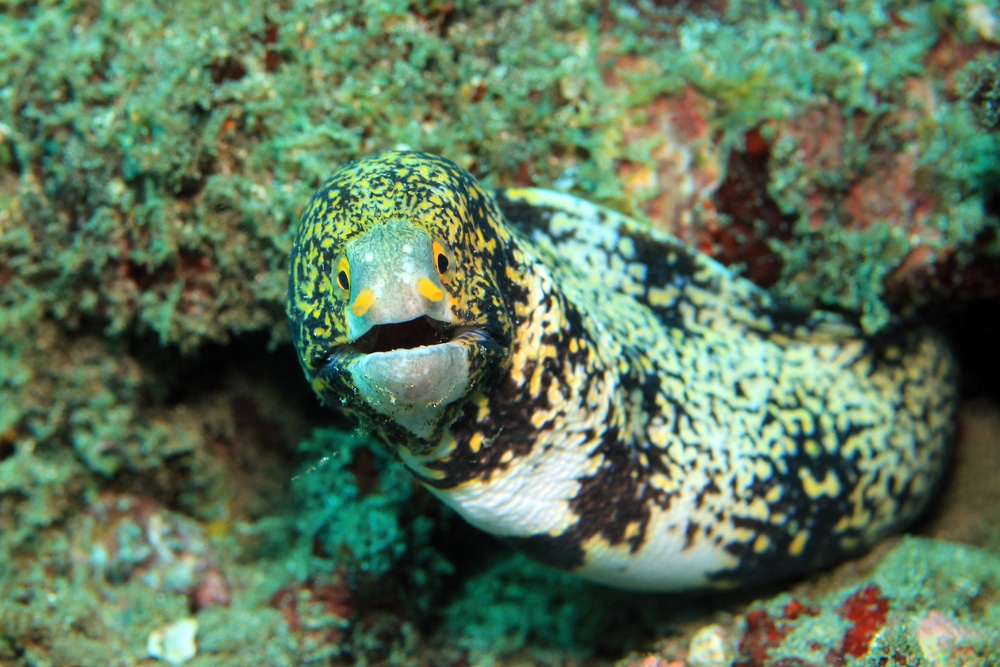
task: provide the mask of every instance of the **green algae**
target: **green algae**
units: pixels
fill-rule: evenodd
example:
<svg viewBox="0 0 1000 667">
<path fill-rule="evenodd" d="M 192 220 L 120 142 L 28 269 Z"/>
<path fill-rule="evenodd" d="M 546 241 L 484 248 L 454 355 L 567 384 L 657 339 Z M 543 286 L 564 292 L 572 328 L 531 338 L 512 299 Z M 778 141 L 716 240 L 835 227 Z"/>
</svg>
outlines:
<svg viewBox="0 0 1000 667">
<path fill-rule="evenodd" d="M 30 231 L 32 243 L 11 246 L 5 233 L 0 253 L 36 269 L 14 275 L 62 322 L 98 315 L 111 333 L 145 329 L 188 350 L 248 330 L 269 329 L 276 340 L 287 339 L 280 318 L 289 230 L 312 189 L 339 164 L 370 151 L 401 145 L 444 153 L 491 182 L 510 182 L 523 173 L 542 186 L 574 167 L 581 194 L 605 201 L 618 200 L 622 191 L 616 160 L 642 157 L 619 137 L 627 111 L 691 85 L 713 101 L 712 123 L 723 145 L 735 145 L 747 130 L 765 122 L 789 120 L 811 107 L 836 105 L 845 119 L 859 112 L 876 116 L 905 105 L 905 83 L 921 72 L 928 53 L 947 23 L 962 24 L 962 5 L 899 2 L 884 6 L 858 0 L 829 5 L 808 3 L 795 10 L 734 1 L 724 15 L 684 16 L 639 4 L 610 7 L 618 47 L 592 18 L 593 4 L 583 2 L 431 7 L 422 15 L 407 4 L 376 3 L 326 12 L 306 3 L 279 10 L 251 2 L 239 7 L 178 5 L 152 11 L 132 3 L 23 6 L 19 19 L 0 22 L 0 39 L 9 69 L 32 74 L 13 77 L 0 106 L 6 146 L 23 177 L 12 197 L 16 210 L 8 228 Z M 947 177 L 941 193 L 942 248 L 968 243 L 985 225 L 981 204 L 985 168 L 969 168 L 971 155 L 995 172 L 995 146 L 969 133 L 961 105 L 945 105 L 935 115 L 935 129 L 917 139 L 932 185 Z M 809 276 L 808 264 L 819 260 L 842 267 L 836 224 L 781 247 L 789 294 L 855 308 L 860 298 L 831 271 Z M 784 172 L 797 166 L 775 164 L 771 190 L 786 211 L 804 213 L 803 203 L 783 183 L 849 181 L 863 171 L 869 142 L 855 142 L 837 174 L 809 172 L 794 179 Z M 618 101 L 601 76 L 622 55 L 646 57 L 651 67 L 630 79 L 636 93 Z M 882 275 L 899 262 L 897 253 L 869 252 L 861 259 Z M 881 285 L 861 296 L 861 308 L 879 312 Z M 442 21 L 462 29 L 433 30 Z M 880 129 L 899 140 L 901 128 Z"/>
<path fill-rule="evenodd" d="M 859 315 L 862 326 L 869 331 L 877 331 L 889 321 L 892 313 L 882 299 L 885 282 L 896 266 L 901 263 L 912 249 L 912 245 L 906 238 L 905 233 L 885 222 L 878 222 L 864 231 L 843 229 L 836 223 L 825 223 L 818 234 L 810 232 L 802 235 L 797 248 L 789 252 L 786 245 L 774 244 L 788 268 L 797 267 L 802 273 L 810 271 L 810 280 L 805 285 L 801 279 L 783 287 L 781 291 L 789 299 L 800 304 L 813 303 L 825 303 L 839 306 Z M 828 257 L 832 256 L 852 257 L 855 261 L 851 269 L 853 281 L 838 292 L 835 297 L 825 290 L 817 291 L 818 286 L 831 283 L 845 269 L 836 262 L 816 262 L 816 257 Z"/>
<path fill-rule="evenodd" d="M 295 640 L 290 634 L 286 623 L 277 611 L 264 607 L 257 601 L 248 601 L 235 608 L 212 608 L 198 614 L 199 627 L 197 637 L 199 656 L 187 664 L 194 667 L 203 666 L 236 667 L 249 664 L 272 665 L 276 667 L 288 667 L 304 664 L 304 656 Z"/>
<path fill-rule="evenodd" d="M 528 137 L 560 126 L 550 118 L 559 103 L 551 88 L 564 69 L 551 72 L 541 66 L 569 55 L 568 45 L 544 54 L 544 62 L 527 68 L 527 39 L 539 42 L 555 17 L 536 7 L 519 16 L 501 11 L 497 30 L 519 36 L 512 45 L 487 31 L 444 41 L 402 6 L 375 4 L 329 14 L 306 3 L 290 11 L 269 11 L 254 2 L 239 10 L 210 3 L 201 8 L 181 5 L 151 12 L 140 5 L 79 4 L 75 6 L 40 6 L 19 20 L 0 23 L 9 67 L 33 74 L 13 79 L 1 110 L 21 173 L 38 172 L 42 178 L 23 180 L 15 196 L 23 212 L 10 224 L 31 230 L 32 243 L 3 250 L 37 268 L 28 284 L 58 319 L 69 322 L 98 313 L 111 333 L 149 329 L 165 342 L 193 349 L 207 340 L 224 340 L 234 333 L 273 326 L 277 341 L 287 337 L 280 319 L 290 225 L 312 189 L 338 165 L 366 151 L 403 144 L 445 152 L 470 165 L 472 151 L 499 158 L 499 165 L 508 169 L 542 151 L 543 140 Z M 479 74 L 487 101 L 508 100 L 511 106 L 473 102 L 468 83 Z M 487 65 L 474 53 L 496 49 L 493 80 L 480 71 Z M 12 279 L 20 282 L 32 274 L 19 271 Z M 446 112 L 437 100 L 449 99 Z"/>
<path fill-rule="evenodd" d="M 146 648 L 147 636 L 155 629 L 191 615 L 184 595 L 173 595 L 160 591 L 151 596 L 149 586 L 139 581 L 109 585 L 78 578 L 54 577 L 32 568 L 28 576 L 0 577 L 0 591 L 7 603 L 0 613 L 0 659 L 7 665 L 130 665 L 149 664 Z M 187 664 L 193 667 L 216 665 L 222 667 L 253 664 L 280 665 L 302 665 L 302 653 L 279 613 L 251 595 L 238 596 L 231 607 L 207 609 L 198 614 L 198 656 Z M 258 565 L 254 573 L 240 573 L 236 579 L 251 581 L 263 569 Z"/>
</svg>

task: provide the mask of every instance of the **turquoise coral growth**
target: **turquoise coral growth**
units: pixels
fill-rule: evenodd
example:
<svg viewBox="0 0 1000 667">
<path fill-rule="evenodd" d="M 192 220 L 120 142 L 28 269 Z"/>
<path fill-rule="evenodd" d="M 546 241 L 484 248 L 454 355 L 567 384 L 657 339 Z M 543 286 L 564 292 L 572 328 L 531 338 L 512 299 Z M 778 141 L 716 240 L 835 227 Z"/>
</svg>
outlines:
<svg viewBox="0 0 1000 667">
<path fill-rule="evenodd" d="M 455 636 L 459 645 L 469 650 L 473 662 L 480 663 L 489 658 L 515 653 L 529 647 L 544 651 L 560 650 L 581 654 L 594 643 L 603 623 L 610 621 L 603 612 L 608 595 L 594 586 L 548 570 L 520 555 L 512 555 L 494 563 L 465 582 L 459 596 L 448 605 L 445 615 L 445 631 Z"/>
<path fill-rule="evenodd" d="M 291 480 L 296 501 L 295 521 L 303 550 L 300 575 L 305 576 L 340 567 L 347 569 L 354 586 L 373 585 L 394 571 L 398 576 L 402 570 L 430 586 L 430 580 L 448 573 L 451 568 L 445 559 L 431 547 L 431 535 L 436 519 L 416 511 L 424 506 L 416 497 L 418 491 L 405 469 L 389 462 L 387 453 L 372 442 L 352 433 L 333 429 L 322 429 L 314 432 L 298 449 L 308 464 Z"/>
</svg>

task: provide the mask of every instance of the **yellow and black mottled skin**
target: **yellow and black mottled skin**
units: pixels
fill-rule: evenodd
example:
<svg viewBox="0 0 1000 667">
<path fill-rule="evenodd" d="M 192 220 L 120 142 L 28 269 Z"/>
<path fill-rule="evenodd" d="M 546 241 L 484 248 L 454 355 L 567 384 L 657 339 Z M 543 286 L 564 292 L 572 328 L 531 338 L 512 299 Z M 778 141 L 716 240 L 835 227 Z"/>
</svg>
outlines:
<svg viewBox="0 0 1000 667">
<path fill-rule="evenodd" d="M 466 172 L 444 158 L 415 152 L 388 152 L 350 163 L 319 189 L 302 218 L 292 252 L 288 312 L 293 338 L 306 375 L 322 400 L 355 414 L 435 493 L 475 524 L 548 563 L 614 586 L 655 590 L 737 585 L 785 578 L 841 559 L 910 521 L 927 503 L 940 477 L 954 422 L 955 373 L 950 352 L 934 334 L 913 328 L 866 339 L 854 324 L 835 314 L 794 309 L 675 239 L 621 215 L 566 195 L 535 189 L 505 189 L 490 195 Z M 418 435 L 375 404 L 353 379 L 349 367 L 368 353 L 352 346 L 348 323 L 354 295 L 337 284 L 337 262 L 358 238 L 394 220 L 448 251 L 448 271 L 433 279 L 444 291 L 454 336 L 449 344 L 468 357 L 468 380 L 460 396 L 434 403 L 431 424 Z"/>
</svg>

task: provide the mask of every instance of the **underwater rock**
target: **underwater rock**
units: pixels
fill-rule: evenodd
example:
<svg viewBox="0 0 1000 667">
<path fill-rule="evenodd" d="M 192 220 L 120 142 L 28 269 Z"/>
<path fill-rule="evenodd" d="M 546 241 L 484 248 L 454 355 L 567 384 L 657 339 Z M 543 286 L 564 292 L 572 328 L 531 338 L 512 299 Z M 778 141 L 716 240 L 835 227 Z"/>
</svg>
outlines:
<svg viewBox="0 0 1000 667">
<path fill-rule="evenodd" d="M 154 591 L 182 594 L 188 598 L 192 611 L 215 606 L 228 606 L 231 599 L 231 587 L 217 565 L 217 559 L 201 525 L 189 517 L 165 509 L 151 498 L 105 492 L 74 522 L 70 532 L 73 542 L 73 558 L 77 566 L 113 585 L 119 585 L 131 581 L 139 581 Z"/>
<path fill-rule="evenodd" d="M 147 640 L 146 650 L 149 656 L 176 666 L 183 664 L 197 655 L 197 647 L 195 639 L 198 628 L 198 620 L 189 617 L 161 627 L 151 632 Z"/>
</svg>

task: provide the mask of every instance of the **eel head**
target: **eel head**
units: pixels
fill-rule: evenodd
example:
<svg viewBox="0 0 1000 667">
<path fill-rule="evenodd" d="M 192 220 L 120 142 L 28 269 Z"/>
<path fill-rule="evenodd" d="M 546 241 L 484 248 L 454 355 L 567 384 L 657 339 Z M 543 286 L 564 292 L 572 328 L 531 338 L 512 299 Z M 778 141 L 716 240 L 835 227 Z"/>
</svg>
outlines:
<svg viewBox="0 0 1000 667">
<path fill-rule="evenodd" d="M 509 362 L 512 327 L 502 287 L 504 260 L 495 204 L 467 173 L 446 160 L 418 153 L 391 152 L 369 157 L 344 167 L 316 193 L 297 230 L 289 281 L 288 316 L 300 362 L 320 398 L 367 417 L 393 445 L 407 447 L 413 455 L 427 453 L 476 392 L 485 392 Z"/>
</svg>

